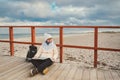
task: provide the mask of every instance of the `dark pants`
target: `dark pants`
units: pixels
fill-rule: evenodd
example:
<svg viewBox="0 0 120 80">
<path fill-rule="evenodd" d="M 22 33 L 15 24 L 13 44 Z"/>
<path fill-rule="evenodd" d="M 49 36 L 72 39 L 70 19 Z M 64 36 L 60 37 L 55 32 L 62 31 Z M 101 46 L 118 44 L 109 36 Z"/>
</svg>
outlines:
<svg viewBox="0 0 120 80">
<path fill-rule="evenodd" d="M 32 59 L 30 62 L 39 70 L 37 71 L 42 73 L 44 69 L 52 65 L 53 63 L 53 61 L 49 58 L 43 60 L 39 59 Z"/>
</svg>

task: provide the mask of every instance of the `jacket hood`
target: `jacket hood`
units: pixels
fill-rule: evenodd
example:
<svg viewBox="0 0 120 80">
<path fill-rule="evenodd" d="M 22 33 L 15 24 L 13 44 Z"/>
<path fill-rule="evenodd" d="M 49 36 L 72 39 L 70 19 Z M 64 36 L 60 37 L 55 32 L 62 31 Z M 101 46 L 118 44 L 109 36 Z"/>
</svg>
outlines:
<svg viewBox="0 0 120 80">
<path fill-rule="evenodd" d="M 45 41 L 50 38 L 52 38 L 52 36 L 50 34 L 46 33 L 44 35 L 44 39 Z"/>
</svg>

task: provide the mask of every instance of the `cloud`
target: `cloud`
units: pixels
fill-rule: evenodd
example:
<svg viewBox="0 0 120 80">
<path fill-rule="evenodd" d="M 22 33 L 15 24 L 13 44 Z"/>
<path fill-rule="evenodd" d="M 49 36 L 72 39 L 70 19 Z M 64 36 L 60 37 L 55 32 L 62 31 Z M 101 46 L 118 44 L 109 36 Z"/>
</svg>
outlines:
<svg viewBox="0 0 120 80">
<path fill-rule="evenodd" d="M 5 21 L 6 22 L 12 20 L 7 17 L 3 17 L 5 18 L 0 18 L 0 22 L 4 22 Z"/>
<path fill-rule="evenodd" d="M 120 21 L 120 1 L 118 0 L 91 0 L 87 1 L 83 0 L 69 0 L 69 2 L 65 0 L 51 1 L 53 0 L 1 0 L 0 3 L 0 13 L 1 11 L 0 18 L 0 25 L 21 25 L 42 25 L 120 25 L 119 21 Z"/>
</svg>

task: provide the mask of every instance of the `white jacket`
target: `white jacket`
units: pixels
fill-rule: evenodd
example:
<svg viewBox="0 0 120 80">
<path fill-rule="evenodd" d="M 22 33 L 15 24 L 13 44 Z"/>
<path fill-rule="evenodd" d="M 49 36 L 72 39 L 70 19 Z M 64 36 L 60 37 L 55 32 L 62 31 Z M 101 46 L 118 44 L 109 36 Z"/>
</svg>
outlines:
<svg viewBox="0 0 120 80">
<path fill-rule="evenodd" d="M 46 51 L 43 47 L 42 45 L 34 57 L 35 58 L 44 59 L 49 58 L 53 61 L 57 61 L 56 60 L 58 56 L 58 53 L 56 45 L 53 49 Z"/>
<path fill-rule="evenodd" d="M 58 56 L 58 51 L 56 45 L 55 46 L 54 42 L 51 42 L 48 46 L 45 41 L 46 41 L 46 39 L 52 37 L 50 35 L 46 34 L 45 33 L 45 37 L 46 37 L 45 40 L 40 47 L 40 48 L 34 57 L 35 58 L 44 59 L 49 58 L 53 61 L 55 62 Z"/>
</svg>

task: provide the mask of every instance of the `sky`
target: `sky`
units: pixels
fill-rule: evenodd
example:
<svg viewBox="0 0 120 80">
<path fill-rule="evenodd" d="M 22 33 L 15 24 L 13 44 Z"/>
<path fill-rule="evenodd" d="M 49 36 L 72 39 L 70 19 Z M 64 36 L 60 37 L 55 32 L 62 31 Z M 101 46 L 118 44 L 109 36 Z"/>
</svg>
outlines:
<svg viewBox="0 0 120 80">
<path fill-rule="evenodd" d="M 0 0 L 0 25 L 80 25 L 78 26 L 85 25 L 91 26 L 101 25 L 101 26 L 105 25 L 119 26 L 120 24 L 120 0 Z"/>
</svg>

